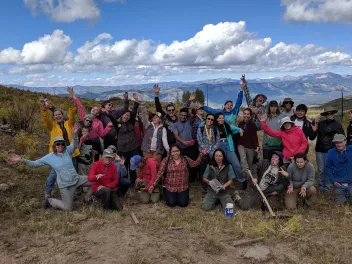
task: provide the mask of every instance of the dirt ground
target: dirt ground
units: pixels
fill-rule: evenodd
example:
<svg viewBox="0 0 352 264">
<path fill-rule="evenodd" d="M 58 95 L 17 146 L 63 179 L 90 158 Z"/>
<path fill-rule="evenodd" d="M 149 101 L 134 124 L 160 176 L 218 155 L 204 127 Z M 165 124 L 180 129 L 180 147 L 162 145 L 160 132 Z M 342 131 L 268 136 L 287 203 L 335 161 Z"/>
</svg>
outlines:
<svg viewBox="0 0 352 264">
<path fill-rule="evenodd" d="M 41 209 L 41 202 L 43 195 L 43 185 L 49 172 L 49 168 L 33 169 L 10 165 L 4 162 L 12 147 L 10 137 L 1 137 L 0 142 L 8 147 L 7 152 L 0 152 L 0 183 L 8 183 L 11 189 L 0 192 L 0 215 L 1 219 L 0 240 L 0 263 L 111 263 L 132 264 L 167 263 L 172 264 L 211 263 L 260 263 L 252 259 L 247 259 L 243 256 L 252 245 L 233 247 L 234 242 L 244 239 L 263 237 L 263 241 L 256 244 L 265 246 L 271 251 L 266 263 L 351 263 L 352 255 L 351 221 L 352 211 L 349 205 L 339 207 L 332 204 L 330 196 L 317 196 L 310 210 L 303 210 L 301 206 L 296 210 L 279 212 L 292 215 L 291 219 L 274 220 L 263 217 L 259 208 L 246 212 L 240 211 L 232 218 L 226 218 L 221 207 L 211 212 L 204 212 L 200 209 L 202 198 L 199 183 L 191 183 L 191 204 L 186 208 L 169 208 L 162 203 L 146 205 L 139 204 L 137 192 L 131 191 L 124 201 L 124 210 L 120 212 L 104 212 L 95 205 L 84 205 L 80 200 L 76 201 L 73 213 Z M 130 215 L 131 211 L 135 213 L 140 223 L 135 225 Z M 183 227 L 179 230 L 170 230 L 169 227 Z"/>
</svg>

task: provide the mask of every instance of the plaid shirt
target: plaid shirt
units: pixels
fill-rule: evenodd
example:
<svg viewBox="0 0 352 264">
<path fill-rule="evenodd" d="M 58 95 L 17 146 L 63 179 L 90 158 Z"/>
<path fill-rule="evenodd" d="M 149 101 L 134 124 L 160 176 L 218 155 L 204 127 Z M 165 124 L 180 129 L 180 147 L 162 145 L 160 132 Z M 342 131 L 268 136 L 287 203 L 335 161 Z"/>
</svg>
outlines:
<svg viewBox="0 0 352 264">
<path fill-rule="evenodd" d="M 192 129 L 192 138 L 195 140 L 197 140 L 197 132 L 200 125 L 202 121 L 198 116 L 196 116 L 194 122 L 193 120 Z"/>
<path fill-rule="evenodd" d="M 165 170 L 166 170 L 166 176 L 164 180 L 164 185 L 166 189 L 170 192 L 183 192 L 189 188 L 189 178 L 187 165 L 186 158 L 190 167 L 197 167 L 200 163 L 204 154 L 200 153 L 196 161 L 193 160 L 185 156 L 182 157 L 178 166 L 175 162 L 171 157 L 168 164 L 166 169 L 166 165 L 169 157 L 164 158 L 161 164 L 155 180 L 151 187 L 153 190 L 159 180 L 163 177 Z"/>
</svg>

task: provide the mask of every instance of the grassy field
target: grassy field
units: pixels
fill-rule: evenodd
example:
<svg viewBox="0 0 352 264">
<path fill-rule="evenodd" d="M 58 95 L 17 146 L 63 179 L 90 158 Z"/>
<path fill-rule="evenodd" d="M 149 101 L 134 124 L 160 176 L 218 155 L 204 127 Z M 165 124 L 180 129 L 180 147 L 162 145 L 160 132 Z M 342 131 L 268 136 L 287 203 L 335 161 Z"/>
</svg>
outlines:
<svg viewBox="0 0 352 264">
<path fill-rule="evenodd" d="M 79 201 L 75 201 L 75 212 L 44 211 L 40 208 L 44 184 L 49 168 L 29 169 L 22 166 L 11 166 L 4 162 L 8 153 L 18 151 L 19 140 L 3 134 L 0 137 L 0 142 L 3 147 L 0 156 L 1 162 L 0 183 L 10 183 L 12 189 L 0 193 L 0 209 L 2 221 L 0 235 L 0 263 L 122 263 L 137 264 L 146 263 L 239 263 L 255 263 L 243 257 L 249 246 L 235 247 L 231 246 L 234 242 L 244 238 L 264 237 L 264 241 L 259 243 L 270 248 L 271 256 L 267 263 L 351 263 L 352 254 L 351 221 L 352 209 L 348 206 L 333 206 L 330 196 L 317 196 L 310 211 L 303 210 L 300 206 L 297 210 L 280 212 L 294 215 L 290 220 L 274 220 L 262 216 L 260 208 L 245 212 L 238 211 L 234 218 L 225 218 L 222 209 L 217 209 L 212 212 L 203 212 L 200 208 L 202 196 L 198 182 L 191 185 L 191 205 L 187 208 L 168 208 L 161 202 L 154 205 L 140 205 L 135 191 L 129 192 L 129 197 L 124 200 L 124 211 L 108 213 L 102 211 L 94 205 L 85 206 Z M 42 140 L 35 155 L 39 156 L 46 153 L 46 147 Z M 133 211 L 140 222 L 138 225 L 134 224 L 130 216 Z M 169 230 L 170 227 L 182 227 L 182 230 Z M 310 160 L 314 161 L 314 155 L 310 154 Z"/>
</svg>

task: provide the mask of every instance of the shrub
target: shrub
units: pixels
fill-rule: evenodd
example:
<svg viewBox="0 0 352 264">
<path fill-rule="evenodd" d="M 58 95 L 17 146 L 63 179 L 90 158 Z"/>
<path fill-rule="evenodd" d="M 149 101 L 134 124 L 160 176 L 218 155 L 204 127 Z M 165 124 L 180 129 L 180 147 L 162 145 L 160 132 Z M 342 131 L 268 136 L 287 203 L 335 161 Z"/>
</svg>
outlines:
<svg viewBox="0 0 352 264">
<path fill-rule="evenodd" d="M 28 134 L 27 132 L 22 131 L 16 135 L 15 138 L 15 145 L 16 153 L 20 154 L 25 155 L 30 158 L 31 157 L 37 153 L 39 146 L 40 143 L 38 137 L 35 135 Z"/>
</svg>

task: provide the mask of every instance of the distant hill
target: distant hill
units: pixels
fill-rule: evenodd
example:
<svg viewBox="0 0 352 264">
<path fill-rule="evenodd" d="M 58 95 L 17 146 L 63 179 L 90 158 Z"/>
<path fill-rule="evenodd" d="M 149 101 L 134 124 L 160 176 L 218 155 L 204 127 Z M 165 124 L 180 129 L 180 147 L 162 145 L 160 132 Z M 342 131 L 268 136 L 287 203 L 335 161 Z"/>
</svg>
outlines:
<svg viewBox="0 0 352 264">
<path fill-rule="evenodd" d="M 250 91 L 253 96 L 258 93 L 263 93 L 267 96 L 269 100 L 276 100 L 281 101 L 286 97 L 291 97 L 296 103 L 319 104 L 328 100 L 340 97 L 340 91 L 343 90 L 346 96 L 352 94 L 352 75 L 341 75 L 329 72 L 328 73 L 312 74 L 297 77 L 289 76 L 275 78 L 247 80 Z M 239 80 L 225 78 L 216 79 L 193 82 L 168 82 L 158 83 L 161 88 L 160 99 L 165 102 L 176 101 L 177 96 L 181 100 L 183 92 L 199 89 L 203 90 L 206 97 L 208 96 L 210 106 L 220 107 L 226 99 L 231 99 L 236 100 L 240 87 Z M 139 96 L 141 100 L 152 101 L 154 97 L 153 89 L 152 88 L 153 84 L 137 84 L 135 85 L 105 86 L 74 86 L 75 92 L 81 97 L 92 99 L 103 100 L 112 97 L 120 97 L 125 91 L 136 92 Z M 42 92 L 59 95 L 67 94 L 66 87 L 27 87 L 19 85 L 12 85 L 8 85 L 16 88 L 38 92 Z"/>
</svg>

